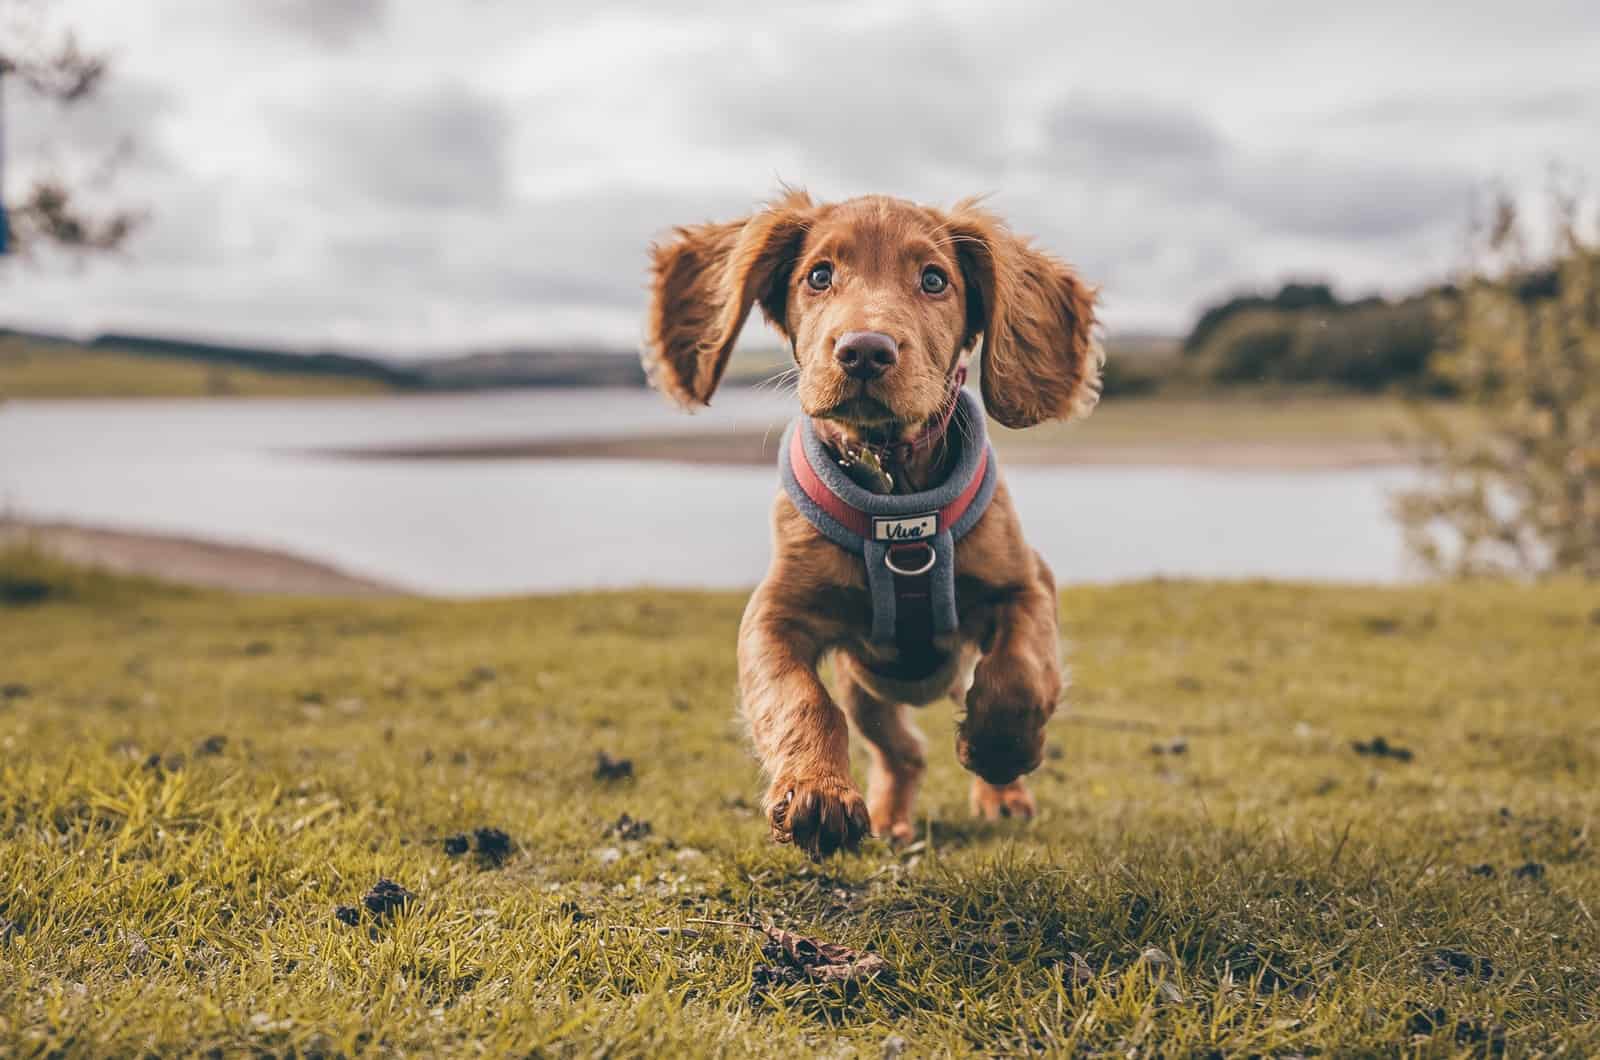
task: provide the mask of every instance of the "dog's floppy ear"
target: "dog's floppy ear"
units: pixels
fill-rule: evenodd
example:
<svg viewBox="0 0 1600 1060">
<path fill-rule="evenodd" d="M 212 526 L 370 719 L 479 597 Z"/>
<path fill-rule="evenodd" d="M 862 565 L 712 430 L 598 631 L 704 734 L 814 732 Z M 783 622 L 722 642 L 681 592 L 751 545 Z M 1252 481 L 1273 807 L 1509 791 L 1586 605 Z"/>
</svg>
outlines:
<svg viewBox="0 0 1600 1060">
<path fill-rule="evenodd" d="M 987 411 L 1000 423 L 1013 428 L 1029 427 L 1042 421 L 1086 415 L 1098 401 L 1104 355 L 1094 331 L 1096 292 L 1064 262 L 1036 248 L 1009 230 L 997 217 L 967 200 L 947 215 L 945 227 L 968 284 L 966 348 L 982 333 L 982 390 Z"/>
<path fill-rule="evenodd" d="M 813 204 L 804 192 L 794 191 L 744 220 L 676 228 L 673 239 L 653 246 L 651 301 L 642 360 L 652 385 L 683 406 L 708 404 L 725 368 L 735 342 L 753 304 L 760 302 L 765 318 L 786 337 L 789 278 L 809 224 Z"/>
</svg>

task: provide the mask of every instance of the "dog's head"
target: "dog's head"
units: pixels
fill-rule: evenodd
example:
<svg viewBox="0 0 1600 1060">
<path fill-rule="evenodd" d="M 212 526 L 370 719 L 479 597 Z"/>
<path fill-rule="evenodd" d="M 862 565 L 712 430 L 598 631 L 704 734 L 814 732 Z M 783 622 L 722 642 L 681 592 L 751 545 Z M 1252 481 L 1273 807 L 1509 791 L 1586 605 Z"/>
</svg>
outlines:
<svg viewBox="0 0 1600 1060">
<path fill-rule="evenodd" d="M 835 421 L 846 433 L 910 437 L 944 408 L 956 366 L 982 335 L 982 390 L 989 415 L 1011 428 L 1088 412 L 1098 398 L 1101 355 L 1093 334 L 1095 293 L 1067 265 L 1011 233 L 998 218 L 968 201 L 947 212 L 885 197 L 865 197 L 834 204 L 815 204 L 803 192 L 792 192 L 746 219 L 676 229 L 674 238 L 653 248 L 652 300 L 643 360 L 654 385 L 684 406 L 709 403 L 752 304 L 790 342 L 798 368 L 798 397 L 806 414 Z"/>
</svg>

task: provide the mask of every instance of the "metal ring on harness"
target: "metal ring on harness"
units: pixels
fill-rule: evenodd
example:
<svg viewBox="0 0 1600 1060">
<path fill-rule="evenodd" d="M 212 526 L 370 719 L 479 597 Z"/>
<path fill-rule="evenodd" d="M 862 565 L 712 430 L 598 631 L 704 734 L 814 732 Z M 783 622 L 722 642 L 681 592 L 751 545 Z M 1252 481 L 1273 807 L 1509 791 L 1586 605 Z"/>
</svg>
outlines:
<svg viewBox="0 0 1600 1060">
<path fill-rule="evenodd" d="M 932 545 L 926 542 L 916 542 L 891 546 L 884 554 L 884 562 L 886 567 L 896 574 L 904 576 L 915 576 L 924 574 L 931 570 L 937 561 L 937 554 Z M 926 551 L 926 561 L 919 567 L 912 569 L 904 569 L 895 564 L 895 555 L 899 550 L 920 548 Z"/>
</svg>

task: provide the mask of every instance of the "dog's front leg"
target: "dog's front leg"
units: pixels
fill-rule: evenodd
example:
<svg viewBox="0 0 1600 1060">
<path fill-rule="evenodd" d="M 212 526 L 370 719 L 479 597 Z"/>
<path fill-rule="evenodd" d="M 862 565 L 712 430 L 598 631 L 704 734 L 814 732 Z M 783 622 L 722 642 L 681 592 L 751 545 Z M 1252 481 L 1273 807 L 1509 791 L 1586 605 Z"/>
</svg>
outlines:
<svg viewBox="0 0 1600 1060">
<path fill-rule="evenodd" d="M 1045 724 L 1053 713 L 1063 685 L 1057 624 L 1057 601 L 1052 574 L 1042 560 L 1037 560 L 1037 572 L 1014 596 L 997 607 L 993 640 L 989 650 L 978 663 L 966 700 L 967 712 L 958 730 L 957 751 L 961 764 L 976 775 L 971 794 L 973 812 L 990 819 L 1006 816 L 1032 817 L 1036 807 L 1020 776 L 1037 769 L 1043 754 Z"/>
<path fill-rule="evenodd" d="M 777 605 L 763 586 L 753 595 L 741 625 L 738 654 L 742 705 L 756 750 L 770 780 L 764 808 L 776 842 L 796 844 L 817 860 L 841 848 L 853 849 L 871 829 L 867 806 L 849 776 L 848 725 L 844 715 L 828 694 L 815 671 L 824 645 L 819 632 L 804 616 Z"/>
</svg>

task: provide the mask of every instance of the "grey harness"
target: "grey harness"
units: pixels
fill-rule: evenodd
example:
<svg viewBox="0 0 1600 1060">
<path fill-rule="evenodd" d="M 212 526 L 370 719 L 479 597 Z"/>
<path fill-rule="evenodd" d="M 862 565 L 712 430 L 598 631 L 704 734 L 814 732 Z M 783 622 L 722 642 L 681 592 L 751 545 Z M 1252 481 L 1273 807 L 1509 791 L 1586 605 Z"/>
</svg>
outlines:
<svg viewBox="0 0 1600 1060">
<path fill-rule="evenodd" d="M 955 467 L 942 486 L 912 494 L 876 494 L 860 486 L 829 455 L 809 417 L 801 416 L 790 425 L 780 450 L 779 469 L 784 488 L 794 505 L 821 534 L 840 547 L 863 557 L 872 605 L 872 641 L 898 644 L 903 653 L 920 657 L 928 654 L 933 637 L 958 629 L 955 587 L 955 543 L 979 522 L 992 499 L 997 480 L 996 464 L 985 430 L 983 410 L 972 394 L 960 389 L 949 438 L 958 449 Z"/>
</svg>

